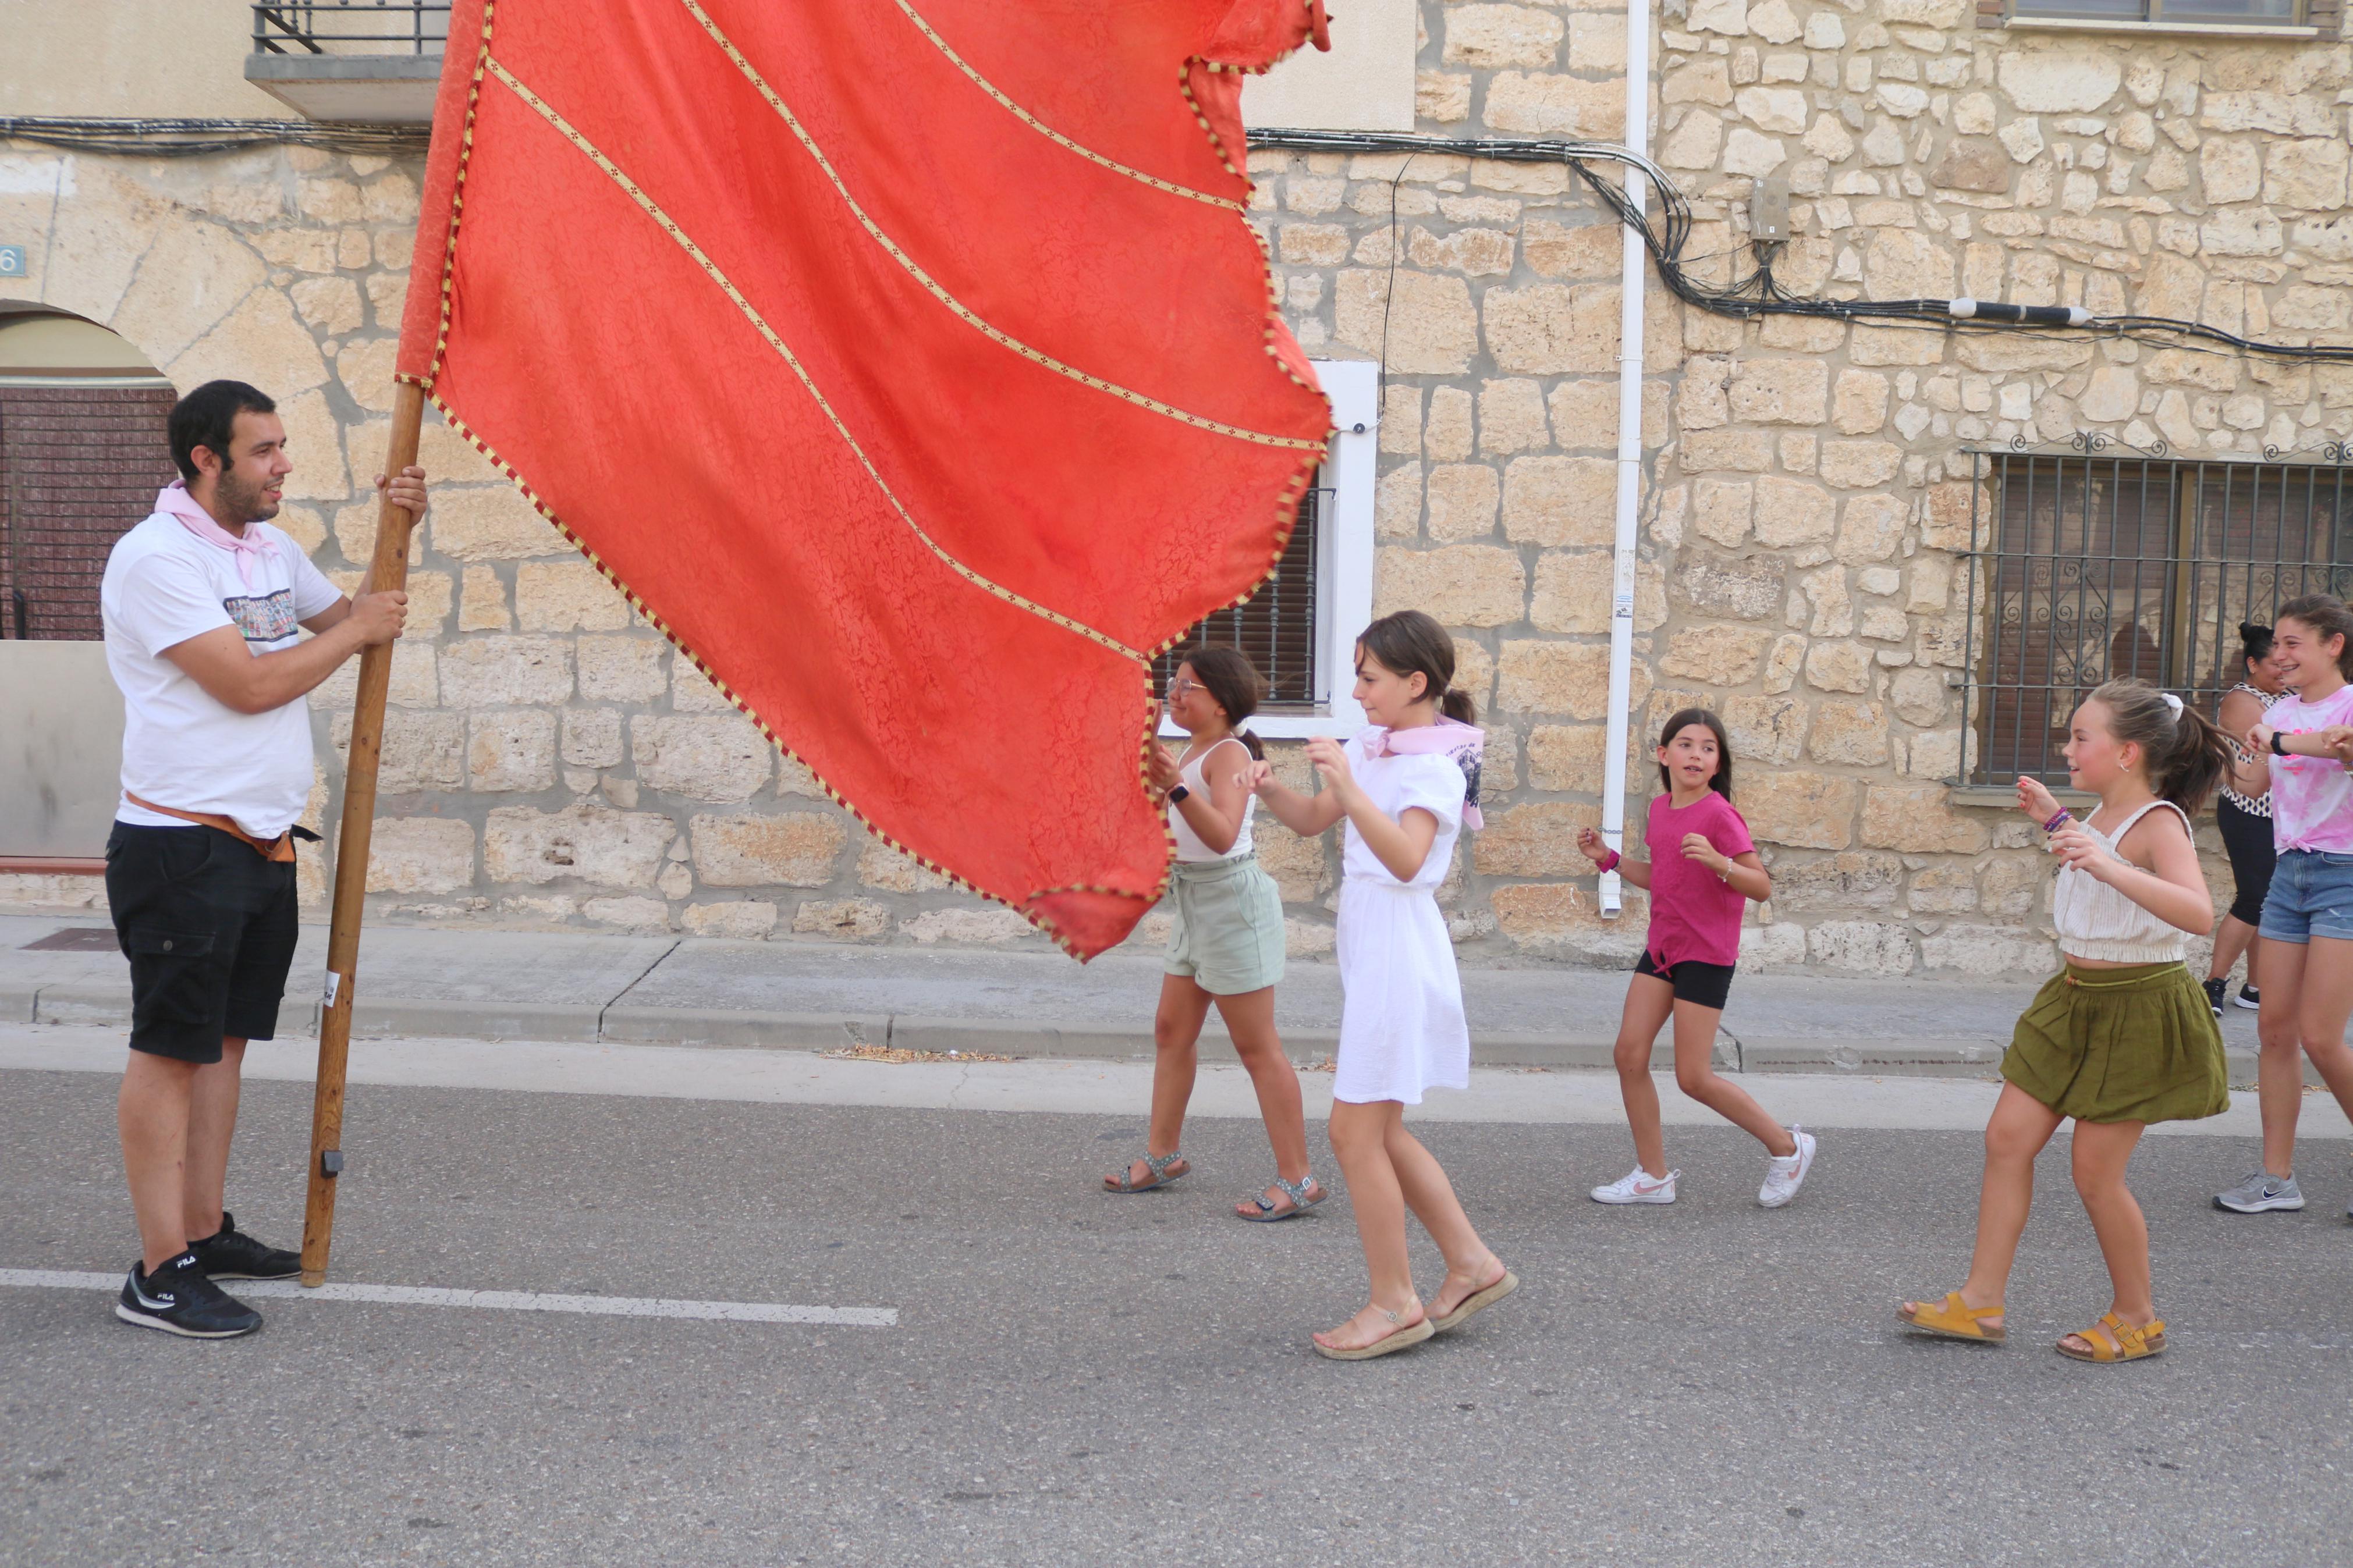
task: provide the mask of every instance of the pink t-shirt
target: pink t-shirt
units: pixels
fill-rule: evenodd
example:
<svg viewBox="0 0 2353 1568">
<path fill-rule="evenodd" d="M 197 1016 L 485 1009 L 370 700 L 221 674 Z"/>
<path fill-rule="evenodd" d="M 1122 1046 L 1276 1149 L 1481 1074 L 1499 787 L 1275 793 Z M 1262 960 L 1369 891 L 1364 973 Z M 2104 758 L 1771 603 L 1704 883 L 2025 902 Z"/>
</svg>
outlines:
<svg viewBox="0 0 2353 1568">
<path fill-rule="evenodd" d="M 1651 803 L 1646 835 L 1651 870 L 1651 915 L 1647 947 L 1653 963 L 1663 969 L 1683 960 L 1726 966 L 1736 963 L 1745 897 L 1701 863 L 1684 858 L 1681 846 L 1686 834 L 1702 833 L 1717 851 L 1732 858 L 1755 848 L 1745 820 L 1725 797 L 1712 790 L 1691 805 L 1676 810 L 1669 795 L 1657 795 Z"/>
<path fill-rule="evenodd" d="M 2275 848 L 2353 854 L 2353 778 L 2334 758 L 2290 755 L 2269 758 Z M 2353 723 L 2353 685 L 2348 685 L 2315 704 L 2290 694 L 2270 706 L 2262 721 L 2283 733 L 2310 732 L 2332 725 Z"/>
</svg>

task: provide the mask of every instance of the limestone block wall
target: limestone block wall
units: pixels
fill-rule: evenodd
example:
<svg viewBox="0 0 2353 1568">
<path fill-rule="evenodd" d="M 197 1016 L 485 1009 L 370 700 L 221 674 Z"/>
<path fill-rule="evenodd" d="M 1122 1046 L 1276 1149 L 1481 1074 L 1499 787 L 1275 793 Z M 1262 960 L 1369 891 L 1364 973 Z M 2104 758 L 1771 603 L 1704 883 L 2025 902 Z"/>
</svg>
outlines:
<svg viewBox="0 0 2353 1568">
<path fill-rule="evenodd" d="M 1747 963 L 1868 973 L 1978 972 L 2047 963 L 2047 863 L 2015 815 L 1953 803 L 1944 783 L 1965 764 L 1959 703 L 1972 446 L 2093 430 L 2207 456 L 2307 447 L 2353 430 L 2353 372 L 2067 336 L 1962 335 L 1788 318 L 1745 322 L 1683 307 L 1650 279 L 1631 821 L 1651 794 L 1642 733 L 1685 701 L 1715 706 L 1733 731 L 1738 790 L 1780 889 L 1745 942 Z M 1953 294 L 2192 317 L 2246 332 L 2346 341 L 2353 324 L 2353 225 L 2345 149 L 2353 58 L 2344 44 L 2027 34 L 1982 26 L 1965 0 L 1697 0 L 1659 25 L 1654 148 L 1695 205 L 1697 263 L 1720 280 L 1754 266 L 1744 221 L 1752 182 L 1786 176 L 1796 199 L 1774 273 L 1791 291 L 1846 297 Z M 1312 353 L 1385 362 L 1376 588 L 1379 609 L 1419 605 L 1453 627 L 1490 727 L 1488 830 L 1463 852 L 1443 894 L 1464 956 L 1482 962 L 1622 962 L 1640 945 L 1644 908 L 1602 921 L 1572 831 L 1600 817 L 1619 307 L 1619 236 L 1566 171 L 1540 165 L 1259 153 L 1251 164 L 1280 304 Z M 716 696 L 462 441 L 435 426 L 424 443 L 437 499 L 413 559 L 411 633 L 396 658 L 371 887 L 379 917 L 888 943 L 1039 943 L 1015 914 L 955 891 L 866 836 Z M 0 232 L 35 236 L 31 276 L 0 287 L 113 326 L 183 386 L 234 374 L 279 395 L 299 463 L 282 525 L 346 583 L 365 563 L 417 199 L 416 164 L 292 148 L 175 161 L 71 155 L 0 142 Z M 1421 129 L 1438 133 L 1620 135 L 1622 8 L 1424 2 L 1417 69 Z M 1294 952 L 1328 951 L 1335 857 L 1261 818 L 1261 852 L 1289 900 Z M 313 818 L 331 827 L 353 683 L 349 672 L 313 696 L 321 768 Z M 1305 783 L 1296 747 L 1276 746 L 1277 766 Z"/>
<path fill-rule="evenodd" d="M 1683 305 L 1649 279 L 1641 563 L 1637 580 L 1636 741 L 1686 702 L 1715 706 L 1732 731 L 1740 804 L 1763 843 L 1779 891 L 1744 944 L 1748 962 L 1867 973 L 1980 971 L 2044 963 L 2048 868 L 2016 814 L 1954 804 L 1945 784 L 1968 760 L 1960 707 L 1973 446 L 2063 439 L 2086 429 L 2194 457 L 2315 448 L 2353 428 L 2353 371 L 2077 336 L 1959 334 L 1787 316 L 1746 322 Z M 2346 189 L 2353 53 L 2344 43 L 2013 31 L 1959 0 L 1689 0 L 1660 18 L 1653 149 L 1694 204 L 1696 270 L 1718 285 L 1751 270 L 1746 200 L 1759 178 L 1788 182 L 1792 237 L 1770 259 L 1790 292 L 1837 298 L 1974 297 L 2186 318 L 2287 342 L 2353 340 L 2353 213 Z M 1618 234 L 1565 170 L 1524 163 L 1260 153 L 1256 205 L 1292 323 L 1312 348 L 1385 361 L 1379 607 L 1419 605 L 1445 619 L 1470 649 L 1504 763 L 1490 773 L 1504 799 L 1471 853 L 1457 929 L 1512 955 L 1623 956 L 1641 927 L 1599 921 L 1570 833 L 1599 816 L 1620 284 Z M 1610 138 L 1622 134 L 1623 7 L 1605 4 L 1430 4 L 1423 5 L 1419 103 L 1425 131 Z M 1651 791 L 1638 766 L 1630 820 Z"/>
</svg>

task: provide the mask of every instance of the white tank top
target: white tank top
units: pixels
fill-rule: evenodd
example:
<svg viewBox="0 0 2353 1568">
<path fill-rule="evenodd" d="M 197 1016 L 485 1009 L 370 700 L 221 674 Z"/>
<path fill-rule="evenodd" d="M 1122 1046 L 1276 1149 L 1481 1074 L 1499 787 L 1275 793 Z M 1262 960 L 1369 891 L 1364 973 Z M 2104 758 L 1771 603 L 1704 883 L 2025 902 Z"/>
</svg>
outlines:
<svg viewBox="0 0 2353 1568">
<path fill-rule="evenodd" d="M 2059 871 L 2052 904 L 2052 920 L 2063 952 L 2081 958 L 2130 964 L 2181 962 L 2187 952 L 2188 934 L 2130 900 L 2121 891 L 2083 871 L 2064 867 Z M 2113 856 L 2117 843 L 2148 812 L 2160 807 L 2173 810 L 2189 828 L 2188 816 L 2169 802 L 2154 801 L 2132 814 L 2113 834 L 2104 833 L 2079 819 Z"/>
<path fill-rule="evenodd" d="M 1252 820 L 1257 802 L 1255 795 L 1245 795 L 1243 817 L 1234 844 L 1225 851 L 1212 851 L 1191 827 L 1179 805 L 1172 804 L 1166 808 L 1179 863 L 1198 863 L 1225 859 L 1252 853 Z M 1211 793 L 1204 776 L 1204 763 L 1229 745 L 1242 751 L 1242 757 L 1227 759 L 1238 767 L 1250 761 L 1246 746 L 1229 735 L 1198 756 L 1179 765 L 1180 780 L 1193 795 L 1207 802 Z"/>
</svg>

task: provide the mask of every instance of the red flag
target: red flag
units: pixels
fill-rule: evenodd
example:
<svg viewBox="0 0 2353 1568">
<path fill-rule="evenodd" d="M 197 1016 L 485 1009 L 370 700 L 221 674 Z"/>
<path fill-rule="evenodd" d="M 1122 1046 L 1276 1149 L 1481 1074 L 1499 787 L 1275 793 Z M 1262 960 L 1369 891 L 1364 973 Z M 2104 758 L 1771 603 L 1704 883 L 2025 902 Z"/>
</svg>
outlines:
<svg viewBox="0 0 2353 1568">
<path fill-rule="evenodd" d="M 1326 436 L 1329 407 L 1271 302 L 1263 252 L 1248 225 L 1239 84 L 1322 29 L 1321 0 L 457 0 L 439 98 L 399 365 L 678 646 L 877 834 L 1023 914 L 1083 959 L 1120 941 L 1162 892 L 1170 843 L 1140 775 L 1151 704 L 1149 658 L 1203 615 L 1250 594 L 1278 559 Z"/>
</svg>

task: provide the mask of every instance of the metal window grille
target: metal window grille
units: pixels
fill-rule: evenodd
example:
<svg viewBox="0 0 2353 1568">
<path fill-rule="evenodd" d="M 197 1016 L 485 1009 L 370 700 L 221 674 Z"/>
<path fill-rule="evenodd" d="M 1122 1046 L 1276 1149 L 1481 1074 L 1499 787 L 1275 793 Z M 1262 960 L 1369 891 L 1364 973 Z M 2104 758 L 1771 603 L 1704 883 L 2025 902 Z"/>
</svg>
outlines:
<svg viewBox="0 0 2353 1568">
<path fill-rule="evenodd" d="M 2353 576 L 2353 444 L 2325 447 L 2322 461 L 2180 461 L 2147 454 L 2105 457 L 2105 437 L 2085 437 L 2063 454 L 2005 450 L 1977 453 L 1989 466 L 1973 502 L 1964 668 L 1970 672 L 1966 721 L 1975 760 L 1963 770 L 1969 783 L 1998 784 L 2026 774 L 2056 783 L 2066 775 L 2062 750 L 2074 707 L 2104 680 L 2137 676 L 2212 712 L 2240 677 L 2241 622 L 2270 624 L 2280 603 L 2306 593 L 2348 594 Z"/>
<path fill-rule="evenodd" d="M 2254 26 L 2294 26 L 2305 23 L 2303 0 L 2012 0 L 2012 16 L 2035 18 L 2188 23 Z"/>
<path fill-rule="evenodd" d="M 1317 665 L 1321 544 L 1333 489 L 1313 487 L 1302 499 L 1292 535 L 1275 572 L 1244 605 L 1213 613 L 1191 628 L 1181 641 L 1154 663 L 1158 689 L 1165 690 L 1185 647 L 1199 644 L 1236 647 L 1247 655 L 1266 679 L 1268 695 L 1261 711 L 1313 710 L 1320 699 Z"/>
<path fill-rule="evenodd" d="M 298 4 L 254 4 L 252 41 L 255 53 L 290 54 L 389 53 L 439 54 L 445 49 L 451 0 L 310 0 Z"/>
</svg>

